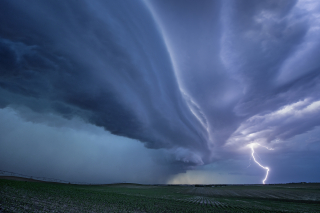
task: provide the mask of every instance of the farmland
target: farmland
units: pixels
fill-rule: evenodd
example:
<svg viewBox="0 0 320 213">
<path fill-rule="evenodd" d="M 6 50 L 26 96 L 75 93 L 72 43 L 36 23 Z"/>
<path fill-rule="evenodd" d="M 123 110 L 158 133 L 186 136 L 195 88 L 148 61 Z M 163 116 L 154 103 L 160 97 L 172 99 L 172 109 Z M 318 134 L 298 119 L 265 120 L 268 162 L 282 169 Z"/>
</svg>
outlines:
<svg viewBox="0 0 320 213">
<path fill-rule="evenodd" d="M 189 186 L 146 185 L 130 184 L 90 185 L 80 185 L 53 183 L 21 181 L 0 179 L 0 212 L 320 212 L 320 184 L 315 183 L 297 184 L 255 185 L 221 185 L 201 187 Z"/>
</svg>

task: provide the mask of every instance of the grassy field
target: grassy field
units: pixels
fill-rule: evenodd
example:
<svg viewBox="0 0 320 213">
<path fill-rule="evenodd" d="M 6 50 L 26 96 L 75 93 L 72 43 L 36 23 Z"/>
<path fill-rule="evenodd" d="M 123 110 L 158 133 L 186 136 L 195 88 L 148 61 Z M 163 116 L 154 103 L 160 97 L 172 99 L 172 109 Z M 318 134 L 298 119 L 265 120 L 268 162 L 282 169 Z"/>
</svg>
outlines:
<svg viewBox="0 0 320 213">
<path fill-rule="evenodd" d="M 78 185 L 38 182 L 34 182 L 0 179 L 0 212 L 320 212 L 320 184 L 297 184 L 267 185 L 225 186 L 205 187 L 183 186 L 155 186 L 132 184 L 90 185 Z"/>
</svg>

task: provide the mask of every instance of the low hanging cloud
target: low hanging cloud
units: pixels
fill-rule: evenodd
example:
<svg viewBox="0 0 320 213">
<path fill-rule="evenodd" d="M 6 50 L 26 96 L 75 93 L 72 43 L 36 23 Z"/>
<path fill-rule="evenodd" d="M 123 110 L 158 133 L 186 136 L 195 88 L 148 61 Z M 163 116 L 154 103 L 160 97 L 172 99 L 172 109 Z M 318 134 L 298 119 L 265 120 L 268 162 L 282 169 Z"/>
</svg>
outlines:
<svg viewBox="0 0 320 213">
<path fill-rule="evenodd" d="M 133 1 L 129 0 L 113 1 L 42 1 L 38 0 L 24 1 L 5 1 L 0 2 L 0 108 L 5 109 L 15 109 L 25 121 L 49 125 L 50 115 L 58 116 L 63 120 L 54 119 L 57 126 L 75 118 L 81 118 L 82 122 L 103 128 L 112 134 L 141 141 L 146 148 L 167 150 L 164 159 L 173 172 L 177 167 L 190 168 L 233 158 L 240 148 L 255 141 L 280 147 L 296 136 L 306 134 L 319 126 L 320 76 L 320 63 L 318 59 L 320 47 L 320 2 L 308 0 L 300 1 L 285 0 L 257 1 L 240 0 L 202 1 Z"/>
</svg>

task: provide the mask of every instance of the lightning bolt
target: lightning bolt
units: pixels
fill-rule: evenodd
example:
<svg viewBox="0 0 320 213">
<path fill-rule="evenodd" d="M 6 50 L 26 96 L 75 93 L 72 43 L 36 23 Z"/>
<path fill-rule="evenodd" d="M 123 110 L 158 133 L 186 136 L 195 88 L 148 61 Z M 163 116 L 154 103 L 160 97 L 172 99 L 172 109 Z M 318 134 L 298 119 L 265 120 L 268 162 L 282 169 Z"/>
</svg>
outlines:
<svg viewBox="0 0 320 213">
<path fill-rule="evenodd" d="M 264 185 L 265 183 L 266 179 L 267 181 L 269 171 L 271 170 L 267 167 L 262 166 L 255 158 L 254 153 L 254 145 L 258 145 L 263 147 L 269 150 L 273 150 L 273 149 L 263 146 L 257 143 L 252 143 L 250 144 L 249 145 L 252 151 L 251 154 L 253 159 L 255 163 L 259 165 L 259 166 L 267 171 L 266 174 L 266 175 L 262 182 L 263 182 Z"/>
</svg>

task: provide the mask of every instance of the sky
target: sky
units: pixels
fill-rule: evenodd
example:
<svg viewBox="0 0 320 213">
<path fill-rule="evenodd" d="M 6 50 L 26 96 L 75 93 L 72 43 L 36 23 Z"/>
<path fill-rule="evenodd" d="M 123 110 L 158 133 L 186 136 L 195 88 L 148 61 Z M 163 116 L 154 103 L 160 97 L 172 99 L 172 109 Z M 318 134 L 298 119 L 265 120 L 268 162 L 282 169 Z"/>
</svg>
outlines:
<svg viewBox="0 0 320 213">
<path fill-rule="evenodd" d="M 0 7 L 0 170 L 76 182 L 99 183 L 133 182 L 137 183 L 202 184 L 223 184 L 262 183 L 267 171 L 258 165 L 254 159 L 269 171 L 266 183 L 305 182 L 320 182 L 320 87 L 320 2 L 316 0 L 270 0 L 266 1 L 246 0 L 107 0 L 84 0 L 74 1 L 52 0 L 45 1 L 37 0 L 2 0 Z"/>
</svg>

